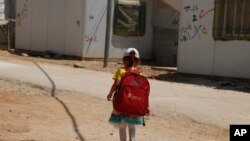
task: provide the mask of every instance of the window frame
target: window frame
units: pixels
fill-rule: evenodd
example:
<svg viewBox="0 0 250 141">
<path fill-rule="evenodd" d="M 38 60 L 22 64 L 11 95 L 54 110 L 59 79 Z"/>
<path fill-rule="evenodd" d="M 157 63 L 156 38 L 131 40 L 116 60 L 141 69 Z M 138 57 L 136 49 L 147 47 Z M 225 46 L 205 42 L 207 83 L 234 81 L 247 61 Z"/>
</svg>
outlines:
<svg viewBox="0 0 250 141">
<path fill-rule="evenodd" d="M 213 36 L 215 40 L 250 40 L 250 27 L 249 25 L 246 29 L 244 26 L 250 19 L 244 20 L 244 17 L 247 16 L 246 10 L 245 8 L 249 5 L 250 7 L 250 3 L 249 0 L 215 0 L 215 10 L 214 21 Z M 233 11 L 233 15 L 228 14 L 228 11 L 231 10 L 232 12 L 232 8 L 230 9 L 229 10 L 230 6 L 230 2 L 233 2 L 232 6 L 234 6 Z M 231 27 L 227 27 L 230 26 L 230 22 L 227 21 L 232 20 Z M 239 11 L 238 8 L 242 8 Z M 238 21 L 238 19 L 240 15 L 240 19 Z M 239 27 L 235 26 L 239 25 Z M 228 17 L 231 16 L 232 18 Z"/>
<path fill-rule="evenodd" d="M 120 36 L 144 36 L 146 31 L 146 2 L 139 1 L 138 10 L 138 15 L 139 13 L 137 20 L 134 31 L 129 31 L 124 28 L 124 27 L 119 28 L 118 22 L 119 18 L 118 11 L 119 6 L 123 7 L 125 9 L 131 7 L 136 6 L 138 5 L 121 4 L 120 5 L 119 0 L 115 0 L 115 5 L 113 21 L 113 34 Z"/>
</svg>

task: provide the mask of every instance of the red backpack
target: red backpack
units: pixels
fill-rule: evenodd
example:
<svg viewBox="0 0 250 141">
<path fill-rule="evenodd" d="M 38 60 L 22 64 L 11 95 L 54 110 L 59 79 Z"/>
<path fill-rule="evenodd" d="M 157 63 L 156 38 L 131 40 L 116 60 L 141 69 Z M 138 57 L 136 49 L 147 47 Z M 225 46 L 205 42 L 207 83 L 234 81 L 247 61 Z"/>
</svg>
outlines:
<svg viewBox="0 0 250 141">
<path fill-rule="evenodd" d="M 116 93 L 113 100 L 113 105 L 115 110 L 124 115 L 131 116 L 143 116 L 149 113 L 148 107 L 149 105 L 149 98 L 150 86 L 148 80 L 144 76 L 140 75 L 140 71 L 138 70 L 130 70 L 125 73 L 121 79 L 121 80 L 119 88 Z"/>
</svg>

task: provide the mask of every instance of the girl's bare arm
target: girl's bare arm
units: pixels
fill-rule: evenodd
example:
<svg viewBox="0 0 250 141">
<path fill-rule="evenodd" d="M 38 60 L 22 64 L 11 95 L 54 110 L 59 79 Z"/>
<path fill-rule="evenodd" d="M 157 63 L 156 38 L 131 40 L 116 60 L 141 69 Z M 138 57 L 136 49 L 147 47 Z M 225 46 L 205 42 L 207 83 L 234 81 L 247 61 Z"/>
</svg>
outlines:
<svg viewBox="0 0 250 141">
<path fill-rule="evenodd" d="M 120 82 L 119 80 L 115 80 L 112 86 L 108 95 L 107 96 L 107 100 L 110 101 L 112 100 L 112 97 L 114 93 L 117 89 L 118 86 Z"/>
</svg>

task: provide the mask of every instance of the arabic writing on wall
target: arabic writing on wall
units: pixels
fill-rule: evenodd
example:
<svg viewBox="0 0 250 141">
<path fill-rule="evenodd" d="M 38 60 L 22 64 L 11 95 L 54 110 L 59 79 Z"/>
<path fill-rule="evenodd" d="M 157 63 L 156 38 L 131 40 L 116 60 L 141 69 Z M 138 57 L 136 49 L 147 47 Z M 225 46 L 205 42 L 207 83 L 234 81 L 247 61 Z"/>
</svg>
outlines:
<svg viewBox="0 0 250 141">
<path fill-rule="evenodd" d="M 18 12 L 17 15 L 16 21 L 17 19 L 16 23 L 17 21 L 17 26 L 21 26 L 22 21 L 28 16 L 29 12 L 29 0 L 25 0 L 23 5 L 22 8 L 21 12 Z"/>
<path fill-rule="evenodd" d="M 186 5 L 188 6 L 184 6 L 184 14 L 190 15 L 192 15 L 188 17 L 191 19 L 189 19 L 190 21 L 180 27 L 180 41 L 186 42 L 189 41 L 196 39 L 201 40 L 204 36 L 208 35 L 207 25 L 204 23 L 203 19 L 210 13 L 214 11 L 214 8 L 208 9 L 200 9 L 198 5 Z"/>
</svg>

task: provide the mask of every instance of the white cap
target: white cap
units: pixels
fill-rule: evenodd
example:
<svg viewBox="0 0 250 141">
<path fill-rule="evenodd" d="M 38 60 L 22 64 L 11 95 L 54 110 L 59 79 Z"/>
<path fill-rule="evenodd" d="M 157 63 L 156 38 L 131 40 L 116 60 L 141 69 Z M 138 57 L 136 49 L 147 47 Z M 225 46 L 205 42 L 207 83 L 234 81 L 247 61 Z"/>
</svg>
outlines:
<svg viewBox="0 0 250 141">
<path fill-rule="evenodd" d="M 135 57 L 139 59 L 139 53 L 137 49 L 133 48 L 128 48 L 124 53 L 123 57 L 130 56 L 130 53 L 133 51 L 135 53 Z"/>
</svg>

